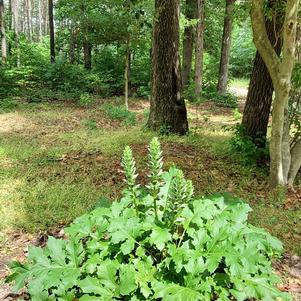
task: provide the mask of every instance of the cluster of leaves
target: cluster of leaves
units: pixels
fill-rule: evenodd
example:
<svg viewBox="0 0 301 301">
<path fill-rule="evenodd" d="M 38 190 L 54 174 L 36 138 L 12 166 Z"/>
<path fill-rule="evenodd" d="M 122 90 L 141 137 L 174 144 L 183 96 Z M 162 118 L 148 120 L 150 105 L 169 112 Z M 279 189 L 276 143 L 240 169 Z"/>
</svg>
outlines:
<svg viewBox="0 0 301 301">
<path fill-rule="evenodd" d="M 123 122 L 124 125 L 128 126 L 132 126 L 136 124 L 136 115 L 135 113 L 128 110 L 123 106 L 119 106 L 110 104 L 106 104 L 103 108 L 106 114 L 110 119 L 114 120 L 118 120 L 122 122 Z"/>
<path fill-rule="evenodd" d="M 196 200 L 193 196 L 193 186 L 191 181 L 185 179 L 182 171 L 173 167 L 167 172 L 163 172 L 162 155 L 158 139 L 154 138 L 149 147 L 149 184 L 142 188 L 136 182 L 137 177 L 135 163 L 131 149 L 126 147 L 122 161 L 127 187 L 120 202 L 114 202 L 110 208 L 99 208 L 79 218 L 66 230 L 68 240 L 61 240 L 50 237 L 45 249 L 34 247 L 29 248 L 28 262 L 22 264 L 16 261 L 11 265 L 12 273 L 7 280 L 15 282 L 15 291 L 26 286 L 32 301 L 55 300 L 78 300 L 82 301 L 105 300 L 215 300 L 224 301 L 236 300 L 240 301 L 252 298 L 263 300 L 289 300 L 290 296 L 279 291 L 274 285 L 280 280 L 273 274 L 270 260 L 282 251 L 282 243 L 263 230 L 249 225 L 246 219 L 251 208 L 246 204 L 222 197 L 202 198 Z"/>
<path fill-rule="evenodd" d="M 225 129 L 233 132 L 230 142 L 231 146 L 231 151 L 235 153 L 235 155 L 239 157 L 241 162 L 246 165 L 255 164 L 264 161 L 268 160 L 269 152 L 268 144 L 264 137 L 258 132 L 258 138 L 254 140 L 250 137 L 249 137 L 244 134 L 244 130 L 240 123 Z"/>
</svg>

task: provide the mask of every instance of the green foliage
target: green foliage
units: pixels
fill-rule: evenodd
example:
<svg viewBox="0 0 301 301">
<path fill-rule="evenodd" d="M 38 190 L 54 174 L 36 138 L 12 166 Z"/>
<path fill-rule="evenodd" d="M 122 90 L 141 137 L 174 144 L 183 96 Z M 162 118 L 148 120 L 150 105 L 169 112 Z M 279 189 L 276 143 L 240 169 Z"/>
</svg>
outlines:
<svg viewBox="0 0 301 301">
<path fill-rule="evenodd" d="M 14 99 L 10 98 L 5 98 L 0 100 L 0 113 L 2 112 L 6 112 L 11 111 L 17 108 L 18 106 L 18 104 Z"/>
<path fill-rule="evenodd" d="M 258 137 L 255 142 L 249 137 L 243 134 L 243 129 L 240 123 L 227 129 L 228 130 L 233 131 L 233 135 L 230 141 L 231 145 L 231 149 L 239 158 L 242 163 L 247 165 L 254 164 L 263 160 L 267 160 L 269 155 L 268 145 L 265 147 L 259 147 L 256 145 L 265 145 L 266 142 L 262 136 L 258 132 Z"/>
<path fill-rule="evenodd" d="M 81 93 L 79 101 L 79 105 L 83 106 L 87 106 L 92 104 L 93 103 L 93 99 L 90 94 L 86 93 L 82 94 Z"/>
<path fill-rule="evenodd" d="M 118 120 L 122 122 L 123 122 L 124 125 L 128 126 L 132 126 L 136 124 L 136 115 L 135 113 L 128 110 L 123 106 L 114 105 L 110 104 L 106 104 L 103 108 L 106 114 L 110 119 L 114 120 Z"/>
<path fill-rule="evenodd" d="M 93 119 L 86 119 L 84 120 L 83 120 L 82 124 L 89 130 L 95 130 L 99 127 L 97 127 L 97 122 Z"/>
<path fill-rule="evenodd" d="M 245 78 L 250 75 L 253 67 L 253 62 L 255 57 L 256 49 L 253 43 L 252 38 L 252 32 L 249 18 L 241 24 L 234 26 L 232 37 L 232 41 L 230 63 L 230 71 L 233 77 L 241 77 Z"/>
<path fill-rule="evenodd" d="M 187 300 L 236 300 L 240 301 L 252 298 L 264 300 L 290 300 L 290 296 L 279 291 L 275 285 L 281 280 L 272 272 L 271 259 L 282 252 L 282 243 L 266 232 L 247 223 L 248 213 L 252 210 L 245 203 L 228 196 L 213 196 L 209 198 L 194 198 L 192 183 L 184 178 L 183 172 L 173 167 L 167 172 L 163 172 L 162 155 L 159 142 L 155 137 L 149 147 L 149 184 L 144 187 L 138 186 L 135 163 L 131 149 L 126 147 L 122 162 L 127 187 L 121 200 L 113 203 L 111 207 L 99 208 L 75 220 L 65 231 L 69 239 L 61 240 L 50 237 L 45 248 L 30 247 L 28 259 L 25 263 L 15 262 L 11 264 L 11 275 L 7 278 L 7 282 L 14 282 L 14 291 L 26 286 L 32 301 L 55 300 Z"/>
</svg>

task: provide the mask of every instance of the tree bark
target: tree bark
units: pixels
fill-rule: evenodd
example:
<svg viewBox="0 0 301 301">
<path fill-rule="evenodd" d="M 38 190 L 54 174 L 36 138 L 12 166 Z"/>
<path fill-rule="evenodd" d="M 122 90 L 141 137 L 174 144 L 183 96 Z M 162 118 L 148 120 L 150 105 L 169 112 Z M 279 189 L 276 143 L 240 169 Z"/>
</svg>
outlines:
<svg viewBox="0 0 301 301">
<path fill-rule="evenodd" d="M 42 40 L 43 35 L 42 26 L 42 6 L 41 1 L 43 0 L 38 0 L 38 39 L 40 43 Z"/>
<path fill-rule="evenodd" d="M 218 84 L 217 89 L 218 93 L 225 93 L 227 90 L 229 67 L 231 40 L 232 29 L 233 15 L 232 17 L 234 6 L 235 0 L 226 0 L 226 5 L 224 23 L 224 27 L 222 41 L 221 55 L 220 62 L 219 73 Z"/>
<path fill-rule="evenodd" d="M 181 80 L 179 56 L 179 0 L 155 0 L 155 14 L 153 31 L 152 74 L 152 94 L 150 106 L 150 114 L 148 122 L 148 126 L 155 130 L 163 130 L 182 135 L 188 133 L 188 128 L 187 113 L 185 103 L 181 95 Z"/>
<path fill-rule="evenodd" d="M 125 60 L 125 71 L 124 75 L 125 83 L 125 106 L 127 111 L 129 108 L 128 102 L 129 96 L 129 87 L 130 69 L 130 58 L 131 54 L 130 49 L 130 42 L 128 38 L 126 42 Z"/>
<path fill-rule="evenodd" d="M 89 42 L 87 37 L 85 36 L 83 45 L 84 57 L 84 65 L 85 69 L 90 70 L 91 70 L 92 66 L 92 46 L 90 42 Z"/>
<path fill-rule="evenodd" d="M 7 58 L 7 51 L 6 36 L 5 27 L 5 23 L 4 16 L 5 18 L 4 11 L 4 1 L 2 0 L 0 0 L 0 20 L 1 44 L 1 53 L 2 63 L 5 64 L 6 64 Z"/>
<path fill-rule="evenodd" d="M 184 32 L 183 47 L 182 80 L 182 84 L 183 90 L 189 82 L 191 72 L 192 62 L 194 35 L 194 31 L 195 27 L 192 25 L 190 25 L 185 27 Z M 185 16 L 188 22 L 190 22 L 195 18 L 196 14 L 196 0 L 186 0 L 185 7 Z"/>
<path fill-rule="evenodd" d="M 25 4 L 26 15 L 27 23 L 27 31 L 28 37 L 30 42 L 32 42 L 32 36 L 33 38 L 32 29 L 32 7 L 31 0 L 25 0 L 24 4 Z"/>
<path fill-rule="evenodd" d="M 71 34 L 70 49 L 70 54 L 69 52 L 70 59 L 70 63 L 73 64 L 75 63 L 75 58 L 76 42 L 76 29 L 72 28 L 71 30 Z"/>
<path fill-rule="evenodd" d="M 49 0 L 48 5 L 49 3 L 49 10 L 48 8 L 49 17 L 49 21 L 50 39 L 50 59 L 51 63 L 54 63 L 55 61 L 55 40 L 54 25 L 53 8 L 53 0 Z"/>
<path fill-rule="evenodd" d="M 281 59 L 276 53 L 268 37 L 265 26 L 264 9 L 263 11 L 264 4 L 263 0 L 252 0 L 251 18 L 253 30 L 254 42 L 266 65 L 272 79 L 275 92 L 275 98 L 273 103 L 272 120 L 272 133 L 270 147 L 270 178 L 271 186 L 275 187 L 279 185 L 286 185 L 288 182 L 288 175 L 292 167 L 289 146 L 289 123 L 287 119 L 287 114 L 289 94 L 291 89 L 291 79 L 295 58 L 297 15 L 299 4 L 299 0 L 287 0 L 285 17 L 283 27 L 283 45 Z"/>
<path fill-rule="evenodd" d="M 19 4 L 18 0 L 12 0 L 12 9 L 13 19 L 14 37 L 15 48 L 16 58 L 16 66 L 19 67 L 20 67 L 20 54 L 19 35 Z"/>
<path fill-rule="evenodd" d="M 195 58 L 195 93 L 198 98 L 201 94 L 202 90 L 203 68 L 203 61 L 204 39 L 204 24 L 205 26 L 204 17 L 204 0 L 197 0 L 197 18 L 198 22 L 196 27 Z"/>
<path fill-rule="evenodd" d="M 266 143 L 267 128 L 268 126 L 271 109 L 273 93 L 274 90 L 272 80 L 268 70 L 259 52 L 257 50 L 254 62 L 245 106 L 243 116 L 242 124 L 243 132 L 243 136 L 251 138 L 253 142 L 257 147 L 261 148 L 265 147 Z M 280 55 L 282 44 L 280 31 L 281 33 L 283 13 L 282 15 L 276 15 L 274 19 L 266 21 L 266 29 L 271 45 L 272 44 L 277 55 Z M 269 5 L 273 5 L 272 0 Z"/>
</svg>

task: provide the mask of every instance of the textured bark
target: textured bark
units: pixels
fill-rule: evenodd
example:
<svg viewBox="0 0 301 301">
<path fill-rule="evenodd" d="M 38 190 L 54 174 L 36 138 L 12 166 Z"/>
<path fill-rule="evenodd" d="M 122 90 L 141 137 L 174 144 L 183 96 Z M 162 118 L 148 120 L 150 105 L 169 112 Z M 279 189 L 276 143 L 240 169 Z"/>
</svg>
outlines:
<svg viewBox="0 0 301 301">
<path fill-rule="evenodd" d="M 129 92 L 129 87 L 130 69 L 130 59 L 131 55 L 130 48 L 130 43 L 129 38 L 126 42 L 125 60 L 125 71 L 124 75 L 125 85 L 125 106 L 127 111 L 129 108 L 128 104 Z"/>
<path fill-rule="evenodd" d="M 1 42 L 1 53 L 2 63 L 5 64 L 7 60 L 7 52 L 6 35 L 5 29 L 4 12 L 4 1 L 2 0 L 0 0 L 0 24 Z"/>
<path fill-rule="evenodd" d="M 85 36 L 83 45 L 84 57 L 84 65 L 85 69 L 90 70 L 92 66 L 92 46 L 88 40 L 87 36 L 86 38 Z"/>
<path fill-rule="evenodd" d="M 184 32 L 183 47 L 182 80 L 182 87 L 185 88 L 189 81 L 191 72 L 192 62 L 194 35 L 194 29 L 195 29 L 193 25 L 192 25 L 185 27 Z M 198 0 L 186 0 L 185 9 L 185 16 L 188 21 L 192 21 L 195 18 L 196 14 L 196 1 Z"/>
<path fill-rule="evenodd" d="M 152 93 L 150 110 L 150 114 L 148 122 L 148 126 L 155 130 L 160 130 L 164 129 L 176 134 L 186 134 L 188 131 L 187 113 L 184 100 L 181 96 L 181 82 L 179 56 L 179 0 L 155 0 L 155 14 L 153 30 L 152 75 Z"/>
<path fill-rule="evenodd" d="M 283 27 L 283 46 L 281 59 L 277 54 L 272 45 L 267 34 L 265 26 L 265 20 L 263 8 L 264 4 L 264 0 L 253 0 L 252 3 L 251 15 L 254 40 L 256 46 L 266 65 L 272 79 L 275 92 L 275 98 L 273 103 L 272 120 L 272 133 L 270 147 L 270 178 L 271 186 L 284 185 L 288 184 L 287 171 L 292 167 L 289 146 L 289 133 L 287 117 L 288 101 L 291 87 L 290 84 L 295 58 L 297 15 L 299 4 L 299 0 L 287 0 L 285 17 Z"/>
<path fill-rule="evenodd" d="M 39 25 L 38 30 L 38 39 L 41 43 L 43 35 L 42 28 L 42 6 L 41 1 L 43 0 L 38 0 L 38 27 Z"/>
<path fill-rule="evenodd" d="M 219 73 L 218 84 L 217 89 L 218 93 L 225 93 L 227 89 L 228 80 L 229 66 L 230 55 L 231 41 L 232 25 L 233 19 L 233 15 L 232 17 L 234 5 L 235 0 L 226 0 L 226 5 L 224 23 L 224 27 L 222 41 L 221 55 L 220 62 Z"/>
<path fill-rule="evenodd" d="M 16 58 L 16 66 L 19 67 L 20 67 L 20 55 L 19 30 L 19 1 L 17 0 L 12 0 L 12 11 L 13 19 L 14 37 L 15 48 Z"/>
<path fill-rule="evenodd" d="M 198 97 L 201 95 L 202 90 L 203 68 L 203 61 L 204 39 L 204 24 L 205 26 L 204 17 L 204 0 L 197 0 L 197 15 L 196 15 L 198 22 L 196 27 L 195 56 L 195 92 Z"/>
<path fill-rule="evenodd" d="M 26 13 L 27 33 L 29 41 L 32 42 L 33 33 L 32 32 L 32 5 L 31 0 L 26 0 L 24 1 Z"/>
<path fill-rule="evenodd" d="M 294 182 L 298 172 L 301 168 L 301 140 L 298 140 L 294 146 L 291 151 L 291 164 L 288 179 L 288 184 L 291 186 L 293 186 Z"/>
<path fill-rule="evenodd" d="M 55 39 L 54 26 L 53 9 L 53 0 L 49 0 L 48 5 L 49 3 L 49 10 L 48 8 L 49 17 L 49 21 L 50 39 L 50 59 L 51 63 L 54 63 L 55 61 Z"/>
<path fill-rule="evenodd" d="M 254 62 L 253 69 L 251 76 L 250 83 L 242 120 L 243 135 L 251 138 L 257 147 L 264 147 L 266 143 L 267 130 L 271 109 L 273 93 L 274 90 L 272 80 L 268 70 L 263 60 L 258 51 L 257 50 Z M 270 41 L 274 48 L 277 55 L 280 55 L 282 46 L 280 34 L 282 23 L 282 16 L 278 16 L 272 21 L 266 21 L 266 30 Z"/>
</svg>

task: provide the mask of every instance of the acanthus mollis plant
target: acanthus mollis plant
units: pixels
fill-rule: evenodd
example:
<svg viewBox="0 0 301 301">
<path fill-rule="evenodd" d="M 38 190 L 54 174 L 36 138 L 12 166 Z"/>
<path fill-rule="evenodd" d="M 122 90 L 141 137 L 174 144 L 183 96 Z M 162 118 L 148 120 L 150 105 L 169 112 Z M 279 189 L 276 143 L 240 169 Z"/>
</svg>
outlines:
<svg viewBox="0 0 301 301">
<path fill-rule="evenodd" d="M 30 247 L 27 263 L 15 262 L 11 264 L 11 274 L 7 280 L 14 283 L 14 290 L 26 288 L 31 299 L 35 301 L 51 300 L 70 301 L 122 300 L 205 301 L 216 300 L 223 301 L 238 300 L 290 300 L 290 296 L 276 289 L 280 280 L 272 271 L 271 260 L 282 253 L 282 243 L 265 231 L 247 223 L 248 214 L 251 209 L 247 204 L 230 197 L 219 196 L 208 198 L 194 198 L 192 181 L 186 180 L 182 171 L 174 167 L 164 172 L 162 154 L 158 139 L 154 138 L 149 145 L 149 183 L 144 187 L 138 186 L 135 162 L 130 148 L 126 147 L 122 161 L 125 177 L 126 187 L 121 201 L 112 203 L 111 208 L 99 208 L 75 220 L 73 224 L 65 230 L 69 239 L 63 240 L 50 237 L 45 248 Z"/>
</svg>

